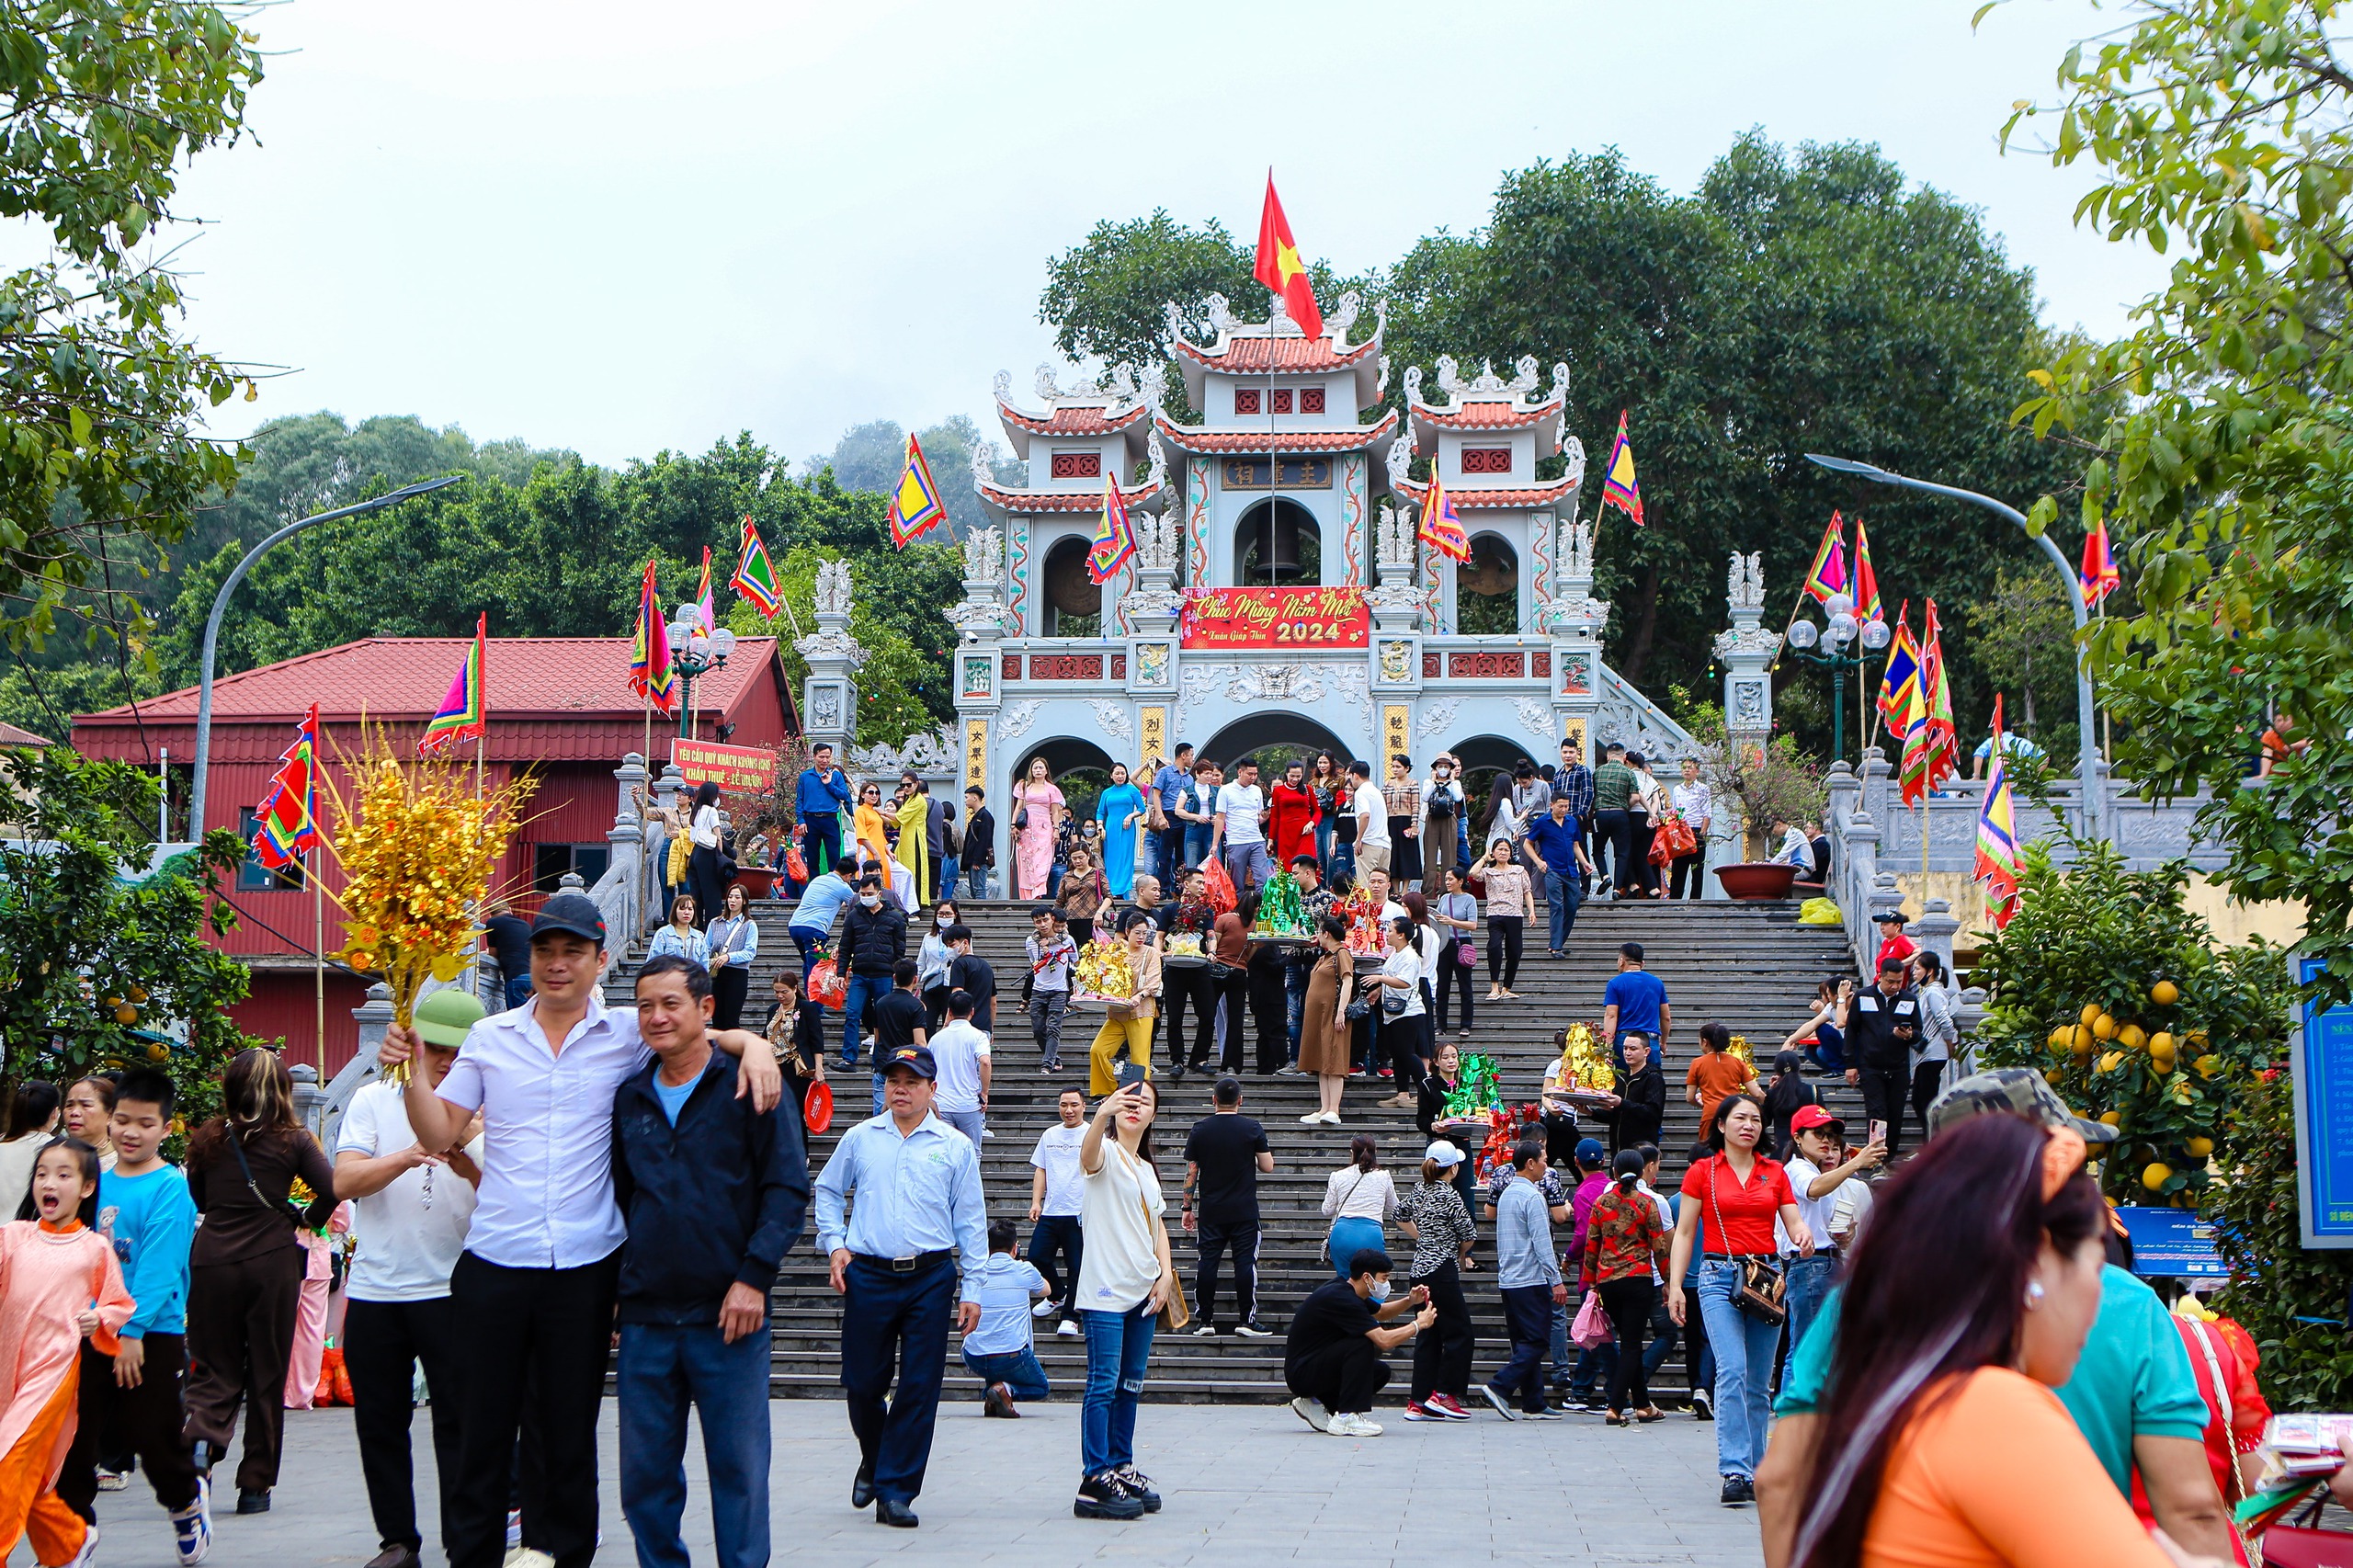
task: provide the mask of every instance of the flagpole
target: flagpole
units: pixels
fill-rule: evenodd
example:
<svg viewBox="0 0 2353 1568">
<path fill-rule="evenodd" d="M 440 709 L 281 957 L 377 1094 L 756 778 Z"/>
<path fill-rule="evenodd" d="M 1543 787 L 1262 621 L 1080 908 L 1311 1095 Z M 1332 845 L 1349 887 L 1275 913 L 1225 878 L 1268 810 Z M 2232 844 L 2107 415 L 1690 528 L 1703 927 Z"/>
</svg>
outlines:
<svg viewBox="0 0 2353 1568">
<path fill-rule="evenodd" d="M 2112 765 L 2112 720 L 2103 702 L 2098 709 L 2102 732 L 2101 742 L 2102 760 Z M 2104 624 L 2106 594 L 2102 594 L 2096 606 L 2098 618 Z"/>
<path fill-rule="evenodd" d="M 311 853 L 310 875 L 313 895 L 314 928 L 314 971 L 315 1036 L 318 1070 L 324 1074 L 324 886 L 321 878 L 323 868 L 323 853 L 315 847 Z"/>
</svg>

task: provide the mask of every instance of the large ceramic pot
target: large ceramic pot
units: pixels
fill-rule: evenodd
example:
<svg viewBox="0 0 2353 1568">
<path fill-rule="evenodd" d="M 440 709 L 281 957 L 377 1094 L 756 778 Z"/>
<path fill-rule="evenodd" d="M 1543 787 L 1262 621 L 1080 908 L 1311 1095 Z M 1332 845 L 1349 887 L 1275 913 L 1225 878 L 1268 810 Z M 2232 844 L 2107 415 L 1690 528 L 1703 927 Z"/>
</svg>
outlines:
<svg viewBox="0 0 2353 1568">
<path fill-rule="evenodd" d="M 1714 874 L 1730 898 L 1741 901 L 1759 901 L 1780 900 L 1790 897 L 1798 869 L 1788 863 L 1768 861 L 1730 864 L 1715 868 Z"/>
<path fill-rule="evenodd" d="M 770 897 L 779 873 L 773 869 L 751 867 L 740 867 L 732 885 L 743 886 L 752 900 L 763 900 Z"/>
</svg>

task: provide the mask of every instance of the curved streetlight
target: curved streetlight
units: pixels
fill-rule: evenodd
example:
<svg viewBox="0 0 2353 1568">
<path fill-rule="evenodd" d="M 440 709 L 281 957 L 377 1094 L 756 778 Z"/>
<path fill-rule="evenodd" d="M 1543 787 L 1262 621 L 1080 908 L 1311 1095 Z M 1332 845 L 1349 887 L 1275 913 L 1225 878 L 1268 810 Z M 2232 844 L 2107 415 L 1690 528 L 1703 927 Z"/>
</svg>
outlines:
<svg viewBox="0 0 2353 1568">
<path fill-rule="evenodd" d="M 1976 492 L 1907 477 L 1854 460 L 1808 453 L 1807 460 L 1826 469 L 1858 478 L 1967 501 L 1999 515 L 2029 534 L 2063 581 L 2063 597 L 2070 607 L 2077 636 L 2075 652 L 2079 736 L 2078 776 L 2086 824 L 2092 831 L 2106 834 L 2106 803 L 2100 784 L 2093 691 L 2082 636 L 2089 618 L 2075 572 L 2048 535 L 2032 531 L 2024 514 L 1999 501 Z"/>
<path fill-rule="evenodd" d="M 208 780 L 211 715 L 218 633 L 231 597 L 256 560 L 278 543 L 316 524 L 373 512 L 459 482 L 465 475 L 454 474 L 405 486 L 362 503 L 307 517 L 277 529 L 246 553 L 219 588 L 203 634 L 195 752 L 190 798 L 191 835 L 202 839 Z"/>
</svg>

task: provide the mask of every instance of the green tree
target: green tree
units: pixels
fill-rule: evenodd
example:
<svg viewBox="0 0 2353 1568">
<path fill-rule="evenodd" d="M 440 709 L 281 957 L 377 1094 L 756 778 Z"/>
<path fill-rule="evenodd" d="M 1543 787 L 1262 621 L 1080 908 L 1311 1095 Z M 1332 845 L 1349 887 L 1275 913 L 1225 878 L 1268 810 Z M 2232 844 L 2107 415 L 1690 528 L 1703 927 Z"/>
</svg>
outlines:
<svg viewBox="0 0 2353 1568">
<path fill-rule="evenodd" d="M 969 478 L 973 450 L 985 437 L 971 417 L 959 414 L 915 434 L 942 494 L 951 534 L 959 539 L 987 523 L 985 509 Z M 812 475 L 829 468 L 842 488 L 888 496 L 904 471 L 905 432 L 894 421 L 878 420 L 853 426 L 843 435 L 830 456 L 812 457 L 803 467 Z M 1001 482 L 1016 484 L 1027 483 L 1026 466 L 1000 458 L 992 468 Z"/>
<path fill-rule="evenodd" d="M 110 594 L 138 565 L 139 546 L 177 540 L 203 495 L 233 481 L 234 451 L 201 433 L 201 410 L 227 400 L 241 378 L 182 336 L 179 277 L 136 252 L 169 223 L 182 161 L 241 133 L 246 92 L 262 73 L 255 36 L 241 29 L 255 7 L 149 0 L 25 0 L 0 12 L 0 209 L 45 231 L 51 257 L 0 278 L 0 415 L 9 437 L 0 447 L 0 631 L 15 650 L 46 642 L 68 597 L 91 589 Z"/>
<path fill-rule="evenodd" d="M 2054 104 L 2022 106 L 2006 135 L 2052 129 L 2044 151 L 2060 166 L 2090 162 L 2099 179 L 2079 206 L 2079 221 L 2113 242 L 2141 242 L 2175 257 L 2167 287 L 2137 308 L 2133 332 L 2115 344 L 2070 346 L 2035 373 L 2042 391 L 2018 412 L 2038 432 L 2068 426 L 2099 449 L 2082 470 L 2085 525 L 2106 518 L 2123 540 L 2140 613 L 2107 621 L 2091 641 L 2104 698 L 2118 724 L 2118 771 L 2162 797 L 2211 791 L 2200 827 L 2229 854 L 2220 876 L 2236 897 L 2302 901 L 2308 949 L 2330 960 L 2321 989 L 2340 1003 L 2353 983 L 2353 840 L 2343 821 L 2353 789 L 2353 343 L 2345 335 L 2346 282 L 2353 254 L 2353 77 L 2336 52 L 2342 6 L 2334 0 L 2177 0 L 2133 7 L 2129 24 L 2064 56 Z M 2277 714 L 2300 744 L 2255 788 L 2248 778 L 2258 735 Z M 2038 526 L 2055 523 L 2062 499 L 2054 493 L 2033 508 Z"/>
<path fill-rule="evenodd" d="M 2040 710 L 2047 707 L 2053 715 L 2072 714 L 2076 658 L 2073 613 L 2052 573 L 2042 562 L 2006 562 L 1996 573 L 1990 594 L 1962 606 L 1963 617 L 1978 665 L 1991 687 L 2010 694 L 2014 704 L 2005 715 L 2011 727 L 2038 740 L 2053 756 L 2072 754 L 2076 742 L 2076 724 L 2071 720 L 2052 723 L 2046 732 L 2040 722 Z"/>
</svg>

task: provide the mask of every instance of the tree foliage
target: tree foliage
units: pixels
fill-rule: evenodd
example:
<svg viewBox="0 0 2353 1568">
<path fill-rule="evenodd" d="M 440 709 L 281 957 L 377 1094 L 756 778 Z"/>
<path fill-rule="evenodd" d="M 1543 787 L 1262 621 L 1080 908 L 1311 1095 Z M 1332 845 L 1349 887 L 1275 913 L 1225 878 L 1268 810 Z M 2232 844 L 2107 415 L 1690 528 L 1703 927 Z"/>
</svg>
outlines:
<svg viewBox="0 0 2353 1568">
<path fill-rule="evenodd" d="M 1597 595 L 1611 601 L 1610 662 L 1651 688 L 1703 683 L 1712 633 L 1723 625 L 1722 564 L 1731 550 L 1762 551 L 1776 597 L 1791 596 L 1833 506 L 1867 513 L 1884 594 L 1956 603 L 1989 594 L 1996 567 L 2032 548 L 1948 504 L 1891 490 L 1862 490 L 1804 461 L 1808 450 L 1863 457 L 1905 472 L 2007 495 L 2057 488 L 2074 477 L 2070 458 L 2008 424 L 2029 367 L 2047 353 L 2028 273 L 2011 265 L 1977 214 L 1933 189 L 1913 187 L 1876 148 L 1849 144 L 1783 149 L 1754 133 L 1739 140 L 1688 196 L 1672 193 L 1609 151 L 1539 164 L 1504 176 L 1488 226 L 1469 236 L 1438 232 L 1363 283 L 1389 304 L 1389 348 L 1397 365 L 1534 356 L 1572 365 L 1567 429 L 1583 437 L 1597 469 L 1620 411 L 1629 409 L 1650 527 L 1637 531 L 1612 514 L 1597 548 Z M 1064 353 L 1150 366 L 1163 358 L 1163 301 L 1190 310 L 1213 289 L 1252 312 L 1264 307 L 1246 249 L 1214 222 L 1193 230 L 1161 211 L 1127 223 L 1105 223 L 1051 265 L 1040 308 Z M 1991 686 L 1964 639 L 1948 643 L 1963 723 L 1990 707 Z M 1322 269 L 1318 296 L 1347 283 Z"/>
<path fill-rule="evenodd" d="M 262 73 L 254 36 L 240 29 L 251 7 L 153 0 L 27 0 L 0 11 L 0 214 L 28 220 L 47 234 L 51 257 L 0 278 L 0 634 L 17 650 L 46 642 L 62 603 L 85 589 L 109 594 L 139 570 L 139 544 L 179 539 L 202 497 L 234 479 L 234 452 L 201 435 L 201 411 L 230 397 L 240 377 L 180 335 L 183 302 L 177 275 L 137 251 L 174 219 L 171 204 L 184 160 L 240 135 L 246 92 Z"/>
<path fill-rule="evenodd" d="M 2009 728 L 2034 738 L 2052 756 L 2067 756 L 2075 751 L 2077 729 L 2074 707 L 2076 653 L 2073 611 L 2063 596 L 2064 588 L 2040 561 L 2018 561 L 1999 567 L 1988 594 L 1961 607 L 1968 642 L 1989 685 L 2010 698 L 2005 719 Z"/>
<path fill-rule="evenodd" d="M 914 434 L 938 483 L 949 517 L 949 532 L 960 539 L 987 523 L 985 509 L 970 478 L 973 450 L 983 443 L 983 434 L 969 415 L 959 414 Z M 803 466 L 810 476 L 829 468 L 842 488 L 888 496 L 904 469 L 906 432 L 893 421 L 877 420 L 853 426 L 843 435 L 829 456 L 811 457 Z M 1027 466 L 1000 458 L 992 470 L 1004 483 L 1027 483 Z"/>
<path fill-rule="evenodd" d="M 2018 411 L 2037 431 L 2068 426 L 2098 444 L 2081 478 L 2084 522 L 2108 517 L 2122 540 L 2141 612 L 2106 623 L 2091 641 L 2104 698 L 2118 724 L 2118 771 L 2163 796 L 2212 791 L 2201 826 L 2230 852 L 2222 878 L 2237 897 L 2302 901 L 2309 949 L 2330 960 L 2322 989 L 2342 1002 L 2353 979 L 2353 832 L 2343 805 L 2353 794 L 2353 420 L 2345 412 L 2353 377 L 2345 307 L 2353 271 L 2353 75 L 2336 56 L 2337 0 L 2174 0 L 2130 6 L 2128 25 L 2064 56 L 2052 105 L 2020 104 L 2009 136 L 2053 127 L 2043 150 L 2060 166 L 2090 162 L 2099 177 L 2078 209 L 2079 222 L 2112 241 L 2143 243 L 2175 257 L 2167 287 L 2137 308 L 2134 331 L 2116 344 L 2071 346 L 2034 373 L 2042 389 Z M 2257 736 L 2275 713 L 2290 716 L 2300 745 L 2256 788 L 2247 778 Z M 2037 504 L 2032 519 L 2047 527 L 2062 509 L 2056 494 Z"/>
<path fill-rule="evenodd" d="M 2217 1248 L 2232 1275 L 2214 1305 L 2246 1328 L 2261 1351 L 2260 1381 L 2268 1402 L 2279 1410 L 2342 1411 L 2353 1406 L 2353 1337 L 2345 1331 L 2345 1316 L 2353 1299 L 2353 1253 L 2334 1249 L 2305 1249 L 2302 1244 L 2297 1166 L 2285 1153 L 2296 1146 L 2292 1084 L 2288 1074 L 2273 1070 L 2245 1086 L 2227 1113 L 2228 1144 L 2240 1153 L 2230 1182 L 2211 1195 L 2203 1211 L 2215 1222 Z"/>
</svg>

